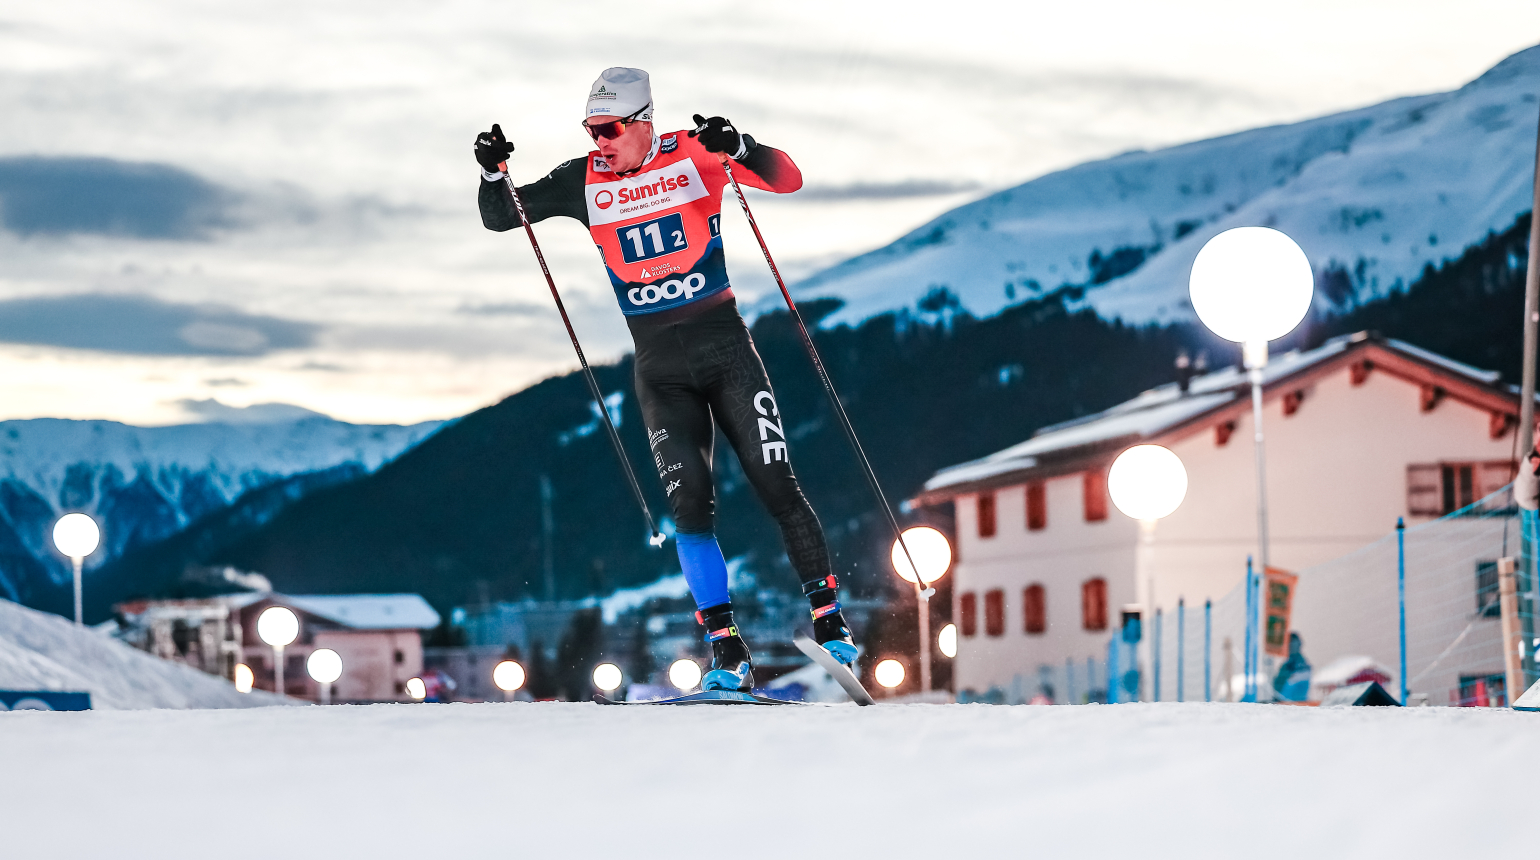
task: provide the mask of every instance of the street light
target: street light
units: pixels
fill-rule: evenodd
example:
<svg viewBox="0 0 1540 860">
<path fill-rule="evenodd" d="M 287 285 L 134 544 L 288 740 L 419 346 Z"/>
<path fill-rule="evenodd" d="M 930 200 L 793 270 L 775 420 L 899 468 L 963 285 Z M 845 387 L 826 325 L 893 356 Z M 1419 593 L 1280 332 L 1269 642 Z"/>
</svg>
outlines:
<svg viewBox="0 0 1540 860">
<path fill-rule="evenodd" d="M 1258 494 L 1259 555 L 1264 567 L 1269 563 L 1269 547 L 1262 419 L 1262 372 L 1267 362 L 1267 342 L 1292 332 L 1308 311 L 1313 298 L 1314 279 L 1308 258 L 1294 241 L 1279 231 L 1263 227 L 1242 227 L 1225 231 L 1210 239 L 1194 260 L 1190 277 L 1190 296 L 1195 312 L 1207 327 L 1220 337 L 1243 345 L 1244 363 L 1251 381 Z"/>
<path fill-rule="evenodd" d="M 621 685 L 623 678 L 620 668 L 612 663 L 601 663 L 594 668 L 592 675 L 592 680 L 595 687 L 605 693 L 611 693 Z"/>
<path fill-rule="evenodd" d="M 254 683 L 254 673 L 248 665 L 243 663 L 235 665 L 233 673 L 233 682 L 238 692 L 245 693 L 249 693 L 253 689 Z"/>
<path fill-rule="evenodd" d="M 1115 460 L 1108 473 L 1108 492 L 1117 508 L 1125 515 L 1139 521 L 1140 538 L 1136 549 L 1135 572 L 1136 589 L 1140 583 L 1148 589 L 1143 596 L 1150 602 L 1154 602 L 1153 565 L 1153 540 L 1157 521 L 1173 513 L 1183 501 L 1188 485 L 1187 473 L 1179 457 L 1170 450 L 1158 445 L 1138 445 L 1125 450 Z M 1110 646 L 1109 667 L 1115 667 L 1121 662 L 1120 650 L 1131 644 L 1124 640 L 1119 644 L 1123 633 L 1116 633 Z M 1112 676 L 1119 673 L 1109 668 L 1108 702 L 1115 702 L 1120 696 Z M 1134 671 L 1138 661 L 1130 653 L 1128 667 L 1130 672 Z M 1156 641 L 1151 647 L 1159 648 Z"/>
<path fill-rule="evenodd" d="M 878 684 L 890 690 L 902 684 L 905 677 L 905 668 L 899 661 L 892 659 L 887 659 L 878 663 L 874 669 L 874 676 Z"/>
<path fill-rule="evenodd" d="M 681 659 L 676 661 L 670 666 L 668 674 L 670 681 L 675 687 L 684 692 L 688 692 L 700 683 L 702 676 L 702 671 L 700 667 L 695 661 L 688 659 Z"/>
<path fill-rule="evenodd" d="M 280 695 L 285 695 L 283 649 L 297 638 L 299 630 L 299 619 L 292 610 L 281 606 L 271 606 L 262 612 L 258 619 L 257 630 L 259 637 L 267 644 L 273 648 L 275 671 L 275 692 Z"/>
<path fill-rule="evenodd" d="M 1263 369 L 1268 361 L 1267 342 L 1289 334 L 1305 316 L 1313 300 L 1314 279 L 1308 258 L 1292 239 L 1278 231 L 1262 227 L 1245 227 L 1228 230 L 1210 239 L 1194 260 L 1189 283 L 1190 298 L 1196 313 L 1206 326 L 1221 338 L 1243 344 L 1243 360 L 1251 385 L 1257 493 L 1259 557 L 1264 571 L 1270 562 L 1266 493 L 1262 398 Z"/>
<path fill-rule="evenodd" d="M 420 701 L 426 698 L 426 686 L 424 681 L 419 677 L 414 677 L 405 682 L 405 690 L 407 694 L 411 699 Z"/>
<path fill-rule="evenodd" d="M 938 648 L 946 658 L 955 658 L 957 651 L 957 629 L 955 624 L 949 623 L 942 628 L 938 636 Z"/>
<path fill-rule="evenodd" d="M 515 692 L 523 686 L 526 680 L 526 674 L 524 668 L 517 662 L 510 660 L 504 660 L 495 667 L 493 673 L 493 680 L 495 685 L 504 692 L 505 701 L 510 700 Z"/>
<path fill-rule="evenodd" d="M 913 584 L 917 598 L 920 650 L 920 685 L 923 692 L 931 690 L 930 639 L 928 601 L 934 590 L 928 586 L 943 577 L 950 567 L 952 560 L 952 552 L 948 540 L 939 530 L 926 526 L 917 526 L 904 530 L 900 540 L 895 540 L 890 553 L 890 559 L 897 574 L 904 580 Z"/>
<path fill-rule="evenodd" d="M 343 663 L 339 654 L 331 649 L 322 648 L 312 652 L 307 660 L 307 670 L 310 675 L 320 686 L 320 704 L 330 704 L 331 692 L 331 685 L 340 678 L 343 668 Z"/>
<path fill-rule="evenodd" d="M 84 513 L 69 513 L 58 519 L 53 530 L 53 539 L 60 552 L 70 558 L 73 564 L 74 598 L 74 618 L 77 625 L 83 625 L 82 596 L 82 573 L 83 559 L 96 550 L 100 541 L 100 531 L 94 520 Z"/>
<path fill-rule="evenodd" d="M 1115 460 L 1108 473 L 1108 491 L 1116 507 L 1130 518 L 1147 522 L 1161 519 L 1173 513 L 1184 499 L 1189 482 L 1184 466 L 1176 454 L 1166 448 L 1156 445 L 1138 445 L 1123 451 Z"/>
</svg>

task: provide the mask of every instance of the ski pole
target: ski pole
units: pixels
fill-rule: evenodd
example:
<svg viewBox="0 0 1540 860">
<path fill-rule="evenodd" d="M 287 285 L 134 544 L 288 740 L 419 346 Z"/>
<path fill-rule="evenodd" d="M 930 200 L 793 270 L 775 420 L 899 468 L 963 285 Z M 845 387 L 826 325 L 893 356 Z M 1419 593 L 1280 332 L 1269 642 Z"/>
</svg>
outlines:
<svg viewBox="0 0 1540 860">
<path fill-rule="evenodd" d="M 862 467 L 864 475 L 879 503 L 899 544 L 916 575 L 915 591 L 922 602 L 936 592 L 923 579 L 905 540 L 901 529 L 864 451 L 828 374 L 817 352 L 808 330 L 775 263 L 725 154 L 719 154 L 726 173 L 801 336 L 804 345 L 844 432 Z"/>
<path fill-rule="evenodd" d="M 514 182 L 504 165 L 504 178 L 511 195 L 517 213 L 524 227 L 580 363 L 594 402 L 625 473 L 634 496 L 646 520 L 649 531 L 649 545 L 662 546 L 666 538 L 657 528 L 628 457 L 625 452 L 616 428 L 610 417 L 600 389 L 584 353 L 524 209 Z"/>
</svg>

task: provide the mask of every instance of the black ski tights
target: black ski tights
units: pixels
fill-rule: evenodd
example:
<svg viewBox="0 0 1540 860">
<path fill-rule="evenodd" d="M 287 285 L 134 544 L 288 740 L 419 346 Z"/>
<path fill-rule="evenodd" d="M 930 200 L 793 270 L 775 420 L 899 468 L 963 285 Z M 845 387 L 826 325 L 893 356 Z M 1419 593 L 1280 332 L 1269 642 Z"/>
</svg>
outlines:
<svg viewBox="0 0 1540 860">
<path fill-rule="evenodd" d="M 765 508 L 778 523 L 789 558 L 802 583 L 826 577 L 831 571 L 824 534 L 789 465 L 785 424 L 761 360 L 734 301 L 729 300 L 687 318 L 671 321 L 650 320 L 645 316 L 628 318 L 636 349 L 634 385 L 648 430 L 654 464 L 665 490 L 678 531 L 691 536 L 714 533 L 715 499 L 712 480 L 713 418 L 735 450 L 744 473 Z"/>
</svg>

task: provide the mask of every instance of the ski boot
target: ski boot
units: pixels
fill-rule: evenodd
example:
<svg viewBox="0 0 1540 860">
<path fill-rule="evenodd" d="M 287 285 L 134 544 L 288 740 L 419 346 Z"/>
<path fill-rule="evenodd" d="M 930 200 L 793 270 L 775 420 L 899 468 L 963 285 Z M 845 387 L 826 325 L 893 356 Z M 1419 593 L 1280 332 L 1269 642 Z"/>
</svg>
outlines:
<svg viewBox="0 0 1540 860">
<path fill-rule="evenodd" d="M 712 646 L 713 656 L 710 670 L 706 672 L 701 682 L 702 691 L 749 691 L 753 686 L 751 655 L 734 622 L 731 603 L 724 603 L 696 613 L 698 622 L 705 626 L 707 631 L 705 639 Z"/>
<path fill-rule="evenodd" d="M 837 599 L 837 579 L 831 574 L 824 578 L 803 584 L 803 590 L 809 600 L 813 622 L 813 638 L 816 643 L 827 650 L 839 662 L 847 666 L 853 665 L 858 653 L 852 640 L 850 631 L 841 611 L 841 606 Z"/>
</svg>

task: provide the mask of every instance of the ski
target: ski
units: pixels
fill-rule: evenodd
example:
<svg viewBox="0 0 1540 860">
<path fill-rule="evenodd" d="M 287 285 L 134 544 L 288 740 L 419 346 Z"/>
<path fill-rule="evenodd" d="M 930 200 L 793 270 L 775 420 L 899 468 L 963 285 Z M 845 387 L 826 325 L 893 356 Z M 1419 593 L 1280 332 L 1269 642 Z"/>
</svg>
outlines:
<svg viewBox="0 0 1540 860">
<path fill-rule="evenodd" d="M 799 705 L 804 703 L 788 701 L 737 691 L 722 691 L 712 690 L 666 699 L 632 702 L 613 700 L 597 693 L 593 697 L 594 702 L 603 705 L 757 705 L 764 706 L 787 705 Z"/>
<path fill-rule="evenodd" d="M 867 706 L 876 703 L 850 668 L 838 662 L 831 653 L 807 637 L 799 636 L 794 639 L 795 646 L 826 671 L 859 706 Z"/>
</svg>

